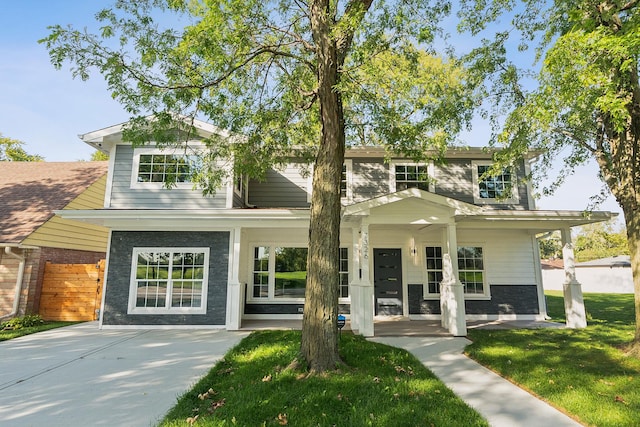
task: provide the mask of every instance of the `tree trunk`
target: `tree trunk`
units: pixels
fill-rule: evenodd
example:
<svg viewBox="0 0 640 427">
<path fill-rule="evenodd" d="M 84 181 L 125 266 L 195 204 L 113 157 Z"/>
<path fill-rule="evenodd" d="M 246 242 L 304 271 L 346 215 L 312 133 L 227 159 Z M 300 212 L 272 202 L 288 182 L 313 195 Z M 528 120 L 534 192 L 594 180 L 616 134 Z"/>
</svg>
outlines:
<svg viewBox="0 0 640 427">
<path fill-rule="evenodd" d="M 337 47 L 330 33 L 329 0 L 317 0 L 312 3 L 310 8 L 313 37 L 317 47 L 318 97 L 322 127 L 322 137 L 314 168 L 313 177 L 309 235 L 308 270 L 303 318 L 301 349 L 301 355 L 314 373 L 334 369 L 339 361 L 337 320 L 338 312 L 340 220 L 340 184 L 345 147 L 345 131 L 341 95 L 334 89 L 338 81 L 338 70 Z"/>
<path fill-rule="evenodd" d="M 630 254 L 632 274 L 633 273 L 635 317 L 636 325 L 633 345 L 640 351 L 640 216 L 638 211 L 633 209 L 628 206 L 622 206 L 624 212 L 627 231 L 627 236 Z"/>
</svg>

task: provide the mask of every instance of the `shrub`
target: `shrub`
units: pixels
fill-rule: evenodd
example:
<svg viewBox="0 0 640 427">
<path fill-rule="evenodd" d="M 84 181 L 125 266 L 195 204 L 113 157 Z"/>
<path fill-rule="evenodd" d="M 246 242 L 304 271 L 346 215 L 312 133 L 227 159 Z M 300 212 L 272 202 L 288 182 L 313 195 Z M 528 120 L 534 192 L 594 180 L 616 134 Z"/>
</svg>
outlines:
<svg viewBox="0 0 640 427">
<path fill-rule="evenodd" d="M 25 316 L 13 318 L 0 324 L 0 329 L 7 329 L 16 330 L 36 326 L 44 324 L 44 320 L 42 319 L 40 315 L 25 315 Z"/>
</svg>

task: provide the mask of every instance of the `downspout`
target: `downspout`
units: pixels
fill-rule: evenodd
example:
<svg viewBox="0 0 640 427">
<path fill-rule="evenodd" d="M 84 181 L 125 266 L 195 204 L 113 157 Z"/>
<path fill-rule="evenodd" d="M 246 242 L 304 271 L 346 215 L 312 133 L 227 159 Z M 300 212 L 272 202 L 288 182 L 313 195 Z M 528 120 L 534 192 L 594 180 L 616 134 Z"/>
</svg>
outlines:
<svg viewBox="0 0 640 427">
<path fill-rule="evenodd" d="M 18 272 L 16 282 L 16 288 L 13 307 L 12 311 L 10 314 L 3 316 L 0 319 L 13 318 L 18 312 L 21 292 L 24 275 L 25 261 L 25 257 L 16 254 L 11 251 L 11 247 L 6 246 L 4 251 L 6 255 L 18 260 L 19 262 Z"/>
</svg>

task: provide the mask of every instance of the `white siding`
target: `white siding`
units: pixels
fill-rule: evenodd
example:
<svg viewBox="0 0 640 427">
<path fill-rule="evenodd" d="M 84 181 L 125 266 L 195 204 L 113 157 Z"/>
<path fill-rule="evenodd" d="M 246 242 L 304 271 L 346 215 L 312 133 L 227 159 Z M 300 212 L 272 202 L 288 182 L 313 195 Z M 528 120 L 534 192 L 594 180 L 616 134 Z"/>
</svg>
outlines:
<svg viewBox="0 0 640 427">
<path fill-rule="evenodd" d="M 492 285 L 531 285 L 536 284 L 536 277 L 534 261 L 534 250 L 531 236 L 524 231 L 512 230 L 507 231 L 499 230 L 458 230 L 458 246 L 476 244 L 484 248 L 485 270 L 487 274 L 488 283 Z"/>
</svg>

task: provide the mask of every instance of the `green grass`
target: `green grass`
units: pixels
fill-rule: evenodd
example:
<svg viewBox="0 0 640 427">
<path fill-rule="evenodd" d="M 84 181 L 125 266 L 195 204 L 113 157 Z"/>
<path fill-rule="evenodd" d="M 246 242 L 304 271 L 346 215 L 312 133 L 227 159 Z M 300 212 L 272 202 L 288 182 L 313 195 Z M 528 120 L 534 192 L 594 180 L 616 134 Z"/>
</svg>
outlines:
<svg viewBox="0 0 640 427">
<path fill-rule="evenodd" d="M 525 330 L 469 330 L 469 338 L 474 341 L 466 350 L 469 356 L 552 404 L 586 425 L 605 427 L 640 426 L 640 359 L 625 356 L 621 348 L 633 339 L 634 327 L 634 315 L 633 294 L 584 294 L 589 326 L 584 330 L 553 329 Z M 564 304 L 561 292 L 548 292 L 547 297 L 548 311 L 553 320 L 564 322 Z"/>
<path fill-rule="evenodd" d="M 44 324 L 28 327 L 18 329 L 8 330 L 0 330 L 0 341 L 4 341 L 23 336 L 44 331 L 61 327 L 68 326 L 79 322 L 70 322 L 52 321 L 50 322 L 45 322 Z"/>
<path fill-rule="evenodd" d="M 347 333 L 341 334 L 340 353 L 344 364 L 338 371 L 320 375 L 310 375 L 304 370 L 291 364 L 298 354 L 300 342 L 300 331 L 260 331 L 253 333 L 227 354 L 194 388 L 179 399 L 178 403 L 168 414 L 161 425 L 168 426 L 189 425 L 197 414 L 196 426 L 276 426 L 280 425 L 305 426 L 487 426 L 486 422 L 454 394 L 416 359 L 406 351 L 368 341 L 364 338 Z"/>
</svg>

